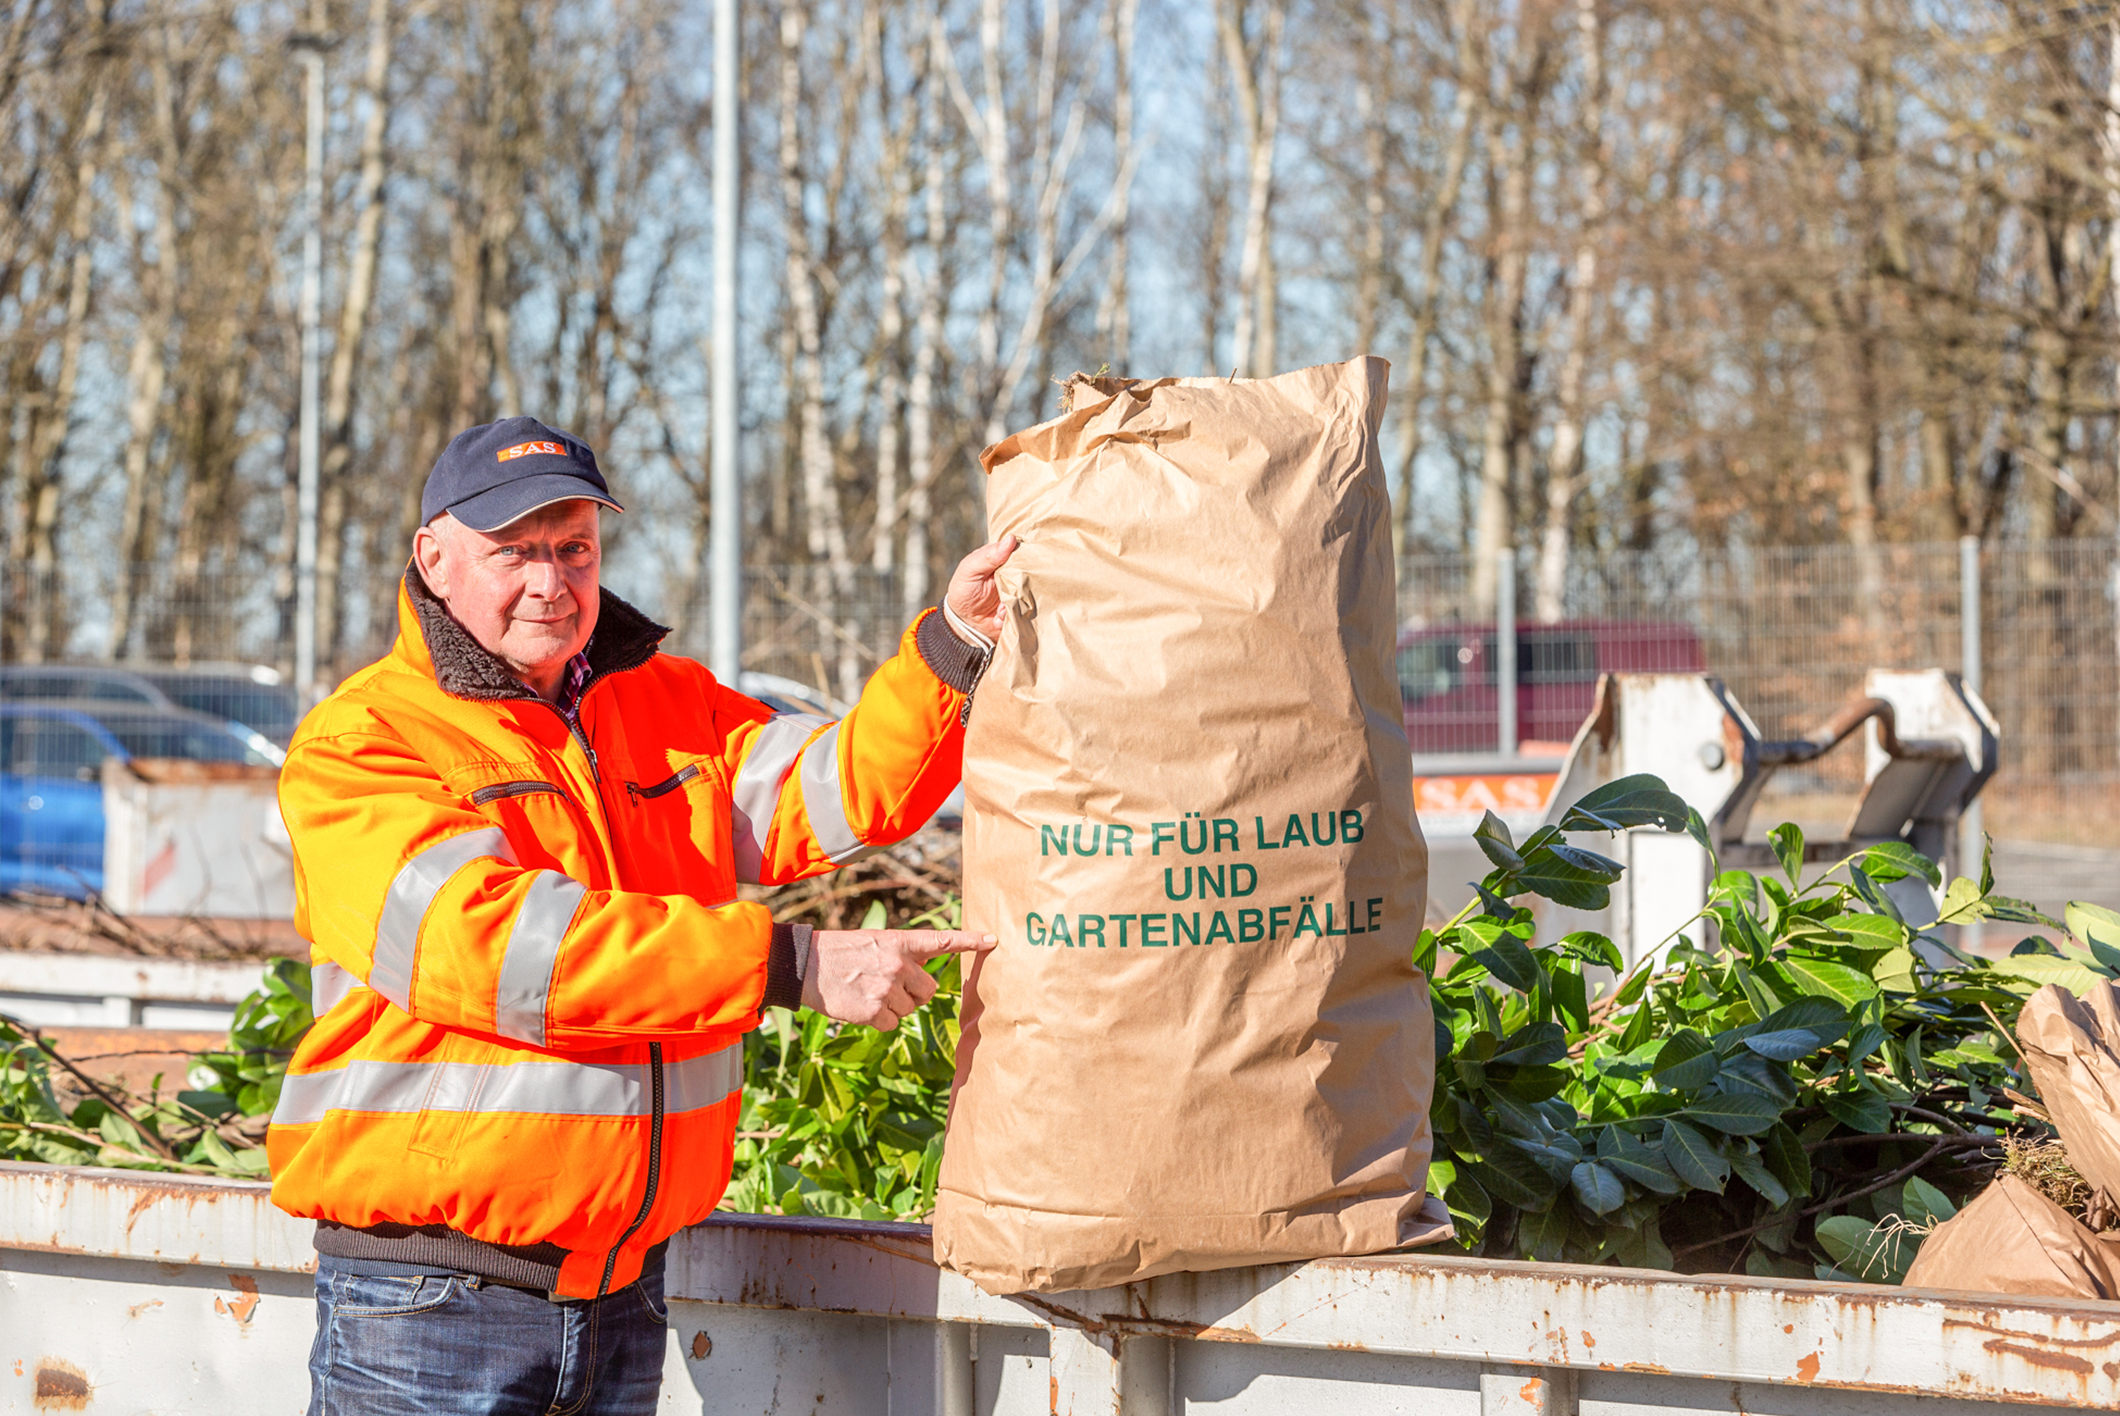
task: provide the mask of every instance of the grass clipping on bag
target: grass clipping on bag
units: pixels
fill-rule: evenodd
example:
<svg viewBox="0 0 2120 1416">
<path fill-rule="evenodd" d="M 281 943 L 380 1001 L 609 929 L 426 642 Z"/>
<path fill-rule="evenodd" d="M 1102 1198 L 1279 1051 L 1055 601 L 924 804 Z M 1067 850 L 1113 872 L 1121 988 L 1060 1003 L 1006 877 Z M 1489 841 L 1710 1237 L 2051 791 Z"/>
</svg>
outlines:
<svg viewBox="0 0 2120 1416">
<path fill-rule="evenodd" d="M 2110 1198 L 2091 1185 L 2072 1165 L 2060 1140 L 2028 1137 L 2004 1136 L 2003 1172 L 2017 1176 L 2098 1234 L 2114 1229 L 2120 1219 Z"/>
</svg>

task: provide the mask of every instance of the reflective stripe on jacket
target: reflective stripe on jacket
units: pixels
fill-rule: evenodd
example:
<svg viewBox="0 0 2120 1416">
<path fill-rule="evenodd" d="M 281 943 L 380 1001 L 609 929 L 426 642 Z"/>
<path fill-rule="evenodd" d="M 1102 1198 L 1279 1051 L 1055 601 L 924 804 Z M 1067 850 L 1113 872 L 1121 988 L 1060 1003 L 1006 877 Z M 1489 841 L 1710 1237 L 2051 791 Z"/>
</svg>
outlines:
<svg viewBox="0 0 2120 1416">
<path fill-rule="evenodd" d="M 912 833 L 933 815 L 960 777 L 964 696 L 930 665 L 958 680 L 929 610 L 840 722 L 772 710 L 719 684 L 702 665 L 656 651 L 663 631 L 615 596 L 604 594 L 575 732 L 560 712 L 525 689 L 407 572 L 394 651 L 349 679 L 302 723 L 281 775 L 280 802 L 294 846 L 298 928 L 312 943 L 317 1022 L 291 1063 L 268 1138 L 276 1204 L 290 1213 L 356 1227 L 441 1225 L 489 1244 L 559 1246 L 558 1293 L 586 1297 L 632 1281 L 648 1248 L 712 1211 L 728 1181 L 742 1078 L 742 1035 L 758 1023 L 773 930 L 764 906 L 736 901 L 738 883 L 780 884 L 824 871 Z"/>
</svg>

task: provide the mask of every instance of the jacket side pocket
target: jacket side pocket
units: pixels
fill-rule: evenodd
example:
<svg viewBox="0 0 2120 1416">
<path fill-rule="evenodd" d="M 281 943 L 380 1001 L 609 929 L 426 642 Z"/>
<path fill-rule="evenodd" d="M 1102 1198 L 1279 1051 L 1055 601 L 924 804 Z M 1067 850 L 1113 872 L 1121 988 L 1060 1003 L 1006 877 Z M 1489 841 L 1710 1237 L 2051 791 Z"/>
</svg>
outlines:
<svg viewBox="0 0 2120 1416">
<path fill-rule="evenodd" d="M 487 1073 L 487 1068 L 469 1065 L 441 1064 L 435 1068 L 408 1147 L 410 1151 L 440 1160 L 451 1160 L 461 1143 L 470 1115 L 476 1110 Z"/>
</svg>

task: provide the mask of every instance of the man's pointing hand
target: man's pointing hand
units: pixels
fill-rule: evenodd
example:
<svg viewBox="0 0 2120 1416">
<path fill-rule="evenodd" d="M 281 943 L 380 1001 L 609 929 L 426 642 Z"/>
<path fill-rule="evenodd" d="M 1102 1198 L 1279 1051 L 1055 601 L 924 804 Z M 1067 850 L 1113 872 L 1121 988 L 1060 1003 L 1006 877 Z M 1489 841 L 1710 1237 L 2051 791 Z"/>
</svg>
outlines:
<svg viewBox="0 0 2120 1416">
<path fill-rule="evenodd" d="M 932 998 L 938 985 L 921 964 L 944 954 L 989 951 L 997 942 L 993 934 L 954 931 L 896 930 L 854 930 L 813 932 L 809 965 L 803 981 L 803 1005 L 837 1020 L 889 1030 Z"/>
</svg>

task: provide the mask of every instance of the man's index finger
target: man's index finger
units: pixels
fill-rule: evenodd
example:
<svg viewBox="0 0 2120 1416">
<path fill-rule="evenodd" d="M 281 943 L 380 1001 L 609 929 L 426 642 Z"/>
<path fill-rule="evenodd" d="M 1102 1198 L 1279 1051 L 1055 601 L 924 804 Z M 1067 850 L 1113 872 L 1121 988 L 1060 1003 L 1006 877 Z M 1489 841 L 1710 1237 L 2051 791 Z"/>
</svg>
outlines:
<svg viewBox="0 0 2120 1416">
<path fill-rule="evenodd" d="M 997 937 L 989 933 L 965 931 L 903 931 L 902 935 L 907 952 L 921 958 L 930 958 L 946 954 L 956 954 L 988 950 L 998 943 Z"/>
</svg>

